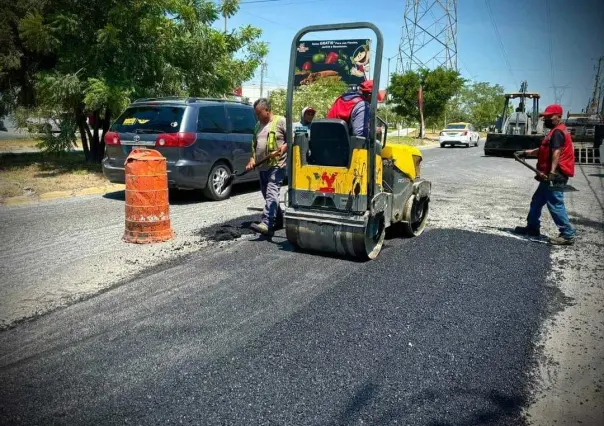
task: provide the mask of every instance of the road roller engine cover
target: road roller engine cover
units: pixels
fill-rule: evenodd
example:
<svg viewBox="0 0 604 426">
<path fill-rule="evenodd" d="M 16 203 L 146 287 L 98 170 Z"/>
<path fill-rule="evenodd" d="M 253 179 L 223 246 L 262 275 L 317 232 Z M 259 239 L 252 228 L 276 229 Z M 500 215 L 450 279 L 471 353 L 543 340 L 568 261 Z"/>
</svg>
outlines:
<svg viewBox="0 0 604 426">
<path fill-rule="evenodd" d="M 296 49 L 305 33 L 366 28 L 375 31 L 377 42 L 374 85 L 370 106 L 369 135 L 365 137 L 352 136 L 346 122 L 338 119 L 314 119 L 309 133 L 297 134 L 289 148 L 288 180 L 289 184 L 284 215 L 287 240 L 295 247 L 307 250 L 344 255 L 373 260 L 381 251 L 387 228 L 395 235 L 416 237 L 423 232 L 427 220 L 432 183 L 420 177 L 422 155 L 419 149 L 410 146 L 386 144 L 387 125 L 376 116 L 379 81 L 383 45 L 381 32 L 370 22 L 313 26 L 302 29 L 293 40 L 286 103 L 288 134 L 292 134 L 292 103 Z M 376 127 L 378 119 L 382 128 L 382 141 L 376 140 Z"/>
</svg>

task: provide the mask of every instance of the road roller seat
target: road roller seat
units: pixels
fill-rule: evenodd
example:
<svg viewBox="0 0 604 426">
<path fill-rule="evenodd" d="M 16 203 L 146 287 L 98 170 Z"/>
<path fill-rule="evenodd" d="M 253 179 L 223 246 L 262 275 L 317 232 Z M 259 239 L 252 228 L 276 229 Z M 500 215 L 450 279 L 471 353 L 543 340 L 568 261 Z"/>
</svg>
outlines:
<svg viewBox="0 0 604 426">
<path fill-rule="evenodd" d="M 308 142 L 308 146 L 310 153 L 308 160 L 309 164 L 335 167 L 349 167 L 351 155 L 351 143 L 347 125 L 344 120 L 336 119 L 321 119 L 312 121 L 311 125 L 310 138 Z"/>
<path fill-rule="evenodd" d="M 418 148 L 406 145 L 397 145 L 389 144 L 382 149 L 381 156 L 383 160 L 391 160 L 394 166 L 403 173 L 413 180 L 420 176 L 420 164 L 422 160 L 422 153 Z"/>
</svg>

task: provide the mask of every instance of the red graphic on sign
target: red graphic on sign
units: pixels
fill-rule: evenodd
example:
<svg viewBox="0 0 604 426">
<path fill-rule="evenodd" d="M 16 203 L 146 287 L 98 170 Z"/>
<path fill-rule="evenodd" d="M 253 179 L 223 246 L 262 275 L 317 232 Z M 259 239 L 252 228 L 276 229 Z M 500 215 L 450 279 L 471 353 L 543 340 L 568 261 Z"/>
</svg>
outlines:
<svg viewBox="0 0 604 426">
<path fill-rule="evenodd" d="M 327 185 L 319 189 L 320 192 L 329 193 L 333 193 L 335 192 L 335 188 L 333 188 L 333 184 L 337 175 L 337 173 L 333 173 L 330 177 L 326 172 L 324 172 L 321 177 L 322 181 Z"/>
</svg>

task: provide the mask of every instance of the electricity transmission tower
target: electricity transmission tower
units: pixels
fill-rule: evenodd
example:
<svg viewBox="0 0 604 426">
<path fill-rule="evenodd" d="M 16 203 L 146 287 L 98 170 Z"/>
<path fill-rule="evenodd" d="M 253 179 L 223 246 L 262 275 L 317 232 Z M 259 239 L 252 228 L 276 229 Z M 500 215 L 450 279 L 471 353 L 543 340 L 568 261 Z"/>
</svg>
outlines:
<svg viewBox="0 0 604 426">
<path fill-rule="evenodd" d="M 554 95 L 554 103 L 557 104 L 561 105 L 562 103 L 562 98 L 563 98 L 566 91 L 569 87 L 569 85 L 562 86 L 554 85 L 549 87 L 553 89 Z"/>
<path fill-rule="evenodd" d="M 457 0 L 406 0 L 401 37 L 397 59 L 396 72 L 400 73 L 421 68 L 435 68 L 440 66 L 457 71 Z"/>
</svg>

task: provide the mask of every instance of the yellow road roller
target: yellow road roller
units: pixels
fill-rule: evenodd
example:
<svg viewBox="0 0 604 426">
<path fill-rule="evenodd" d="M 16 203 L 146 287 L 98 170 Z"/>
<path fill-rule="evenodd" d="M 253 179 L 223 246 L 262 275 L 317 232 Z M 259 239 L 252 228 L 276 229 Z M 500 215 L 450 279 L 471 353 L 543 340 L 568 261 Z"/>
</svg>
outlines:
<svg viewBox="0 0 604 426">
<path fill-rule="evenodd" d="M 336 254 L 369 260 L 376 258 L 382 248 L 387 230 L 395 236 L 419 236 L 424 230 L 428 215 L 432 183 L 420 177 L 422 155 L 419 149 L 410 146 L 386 144 L 388 125 L 376 116 L 383 45 L 382 34 L 373 23 L 359 22 L 338 24 L 310 26 L 299 31 L 292 42 L 286 102 L 287 134 L 292 135 L 293 102 L 296 55 L 302 37 L 309 33 L 344 30 L 371 29 L 376 35 L 376 52 L 374 68 L 374 82 L 370 108 L 369 135 L 365 137 L 352 136 L 347 123 L 337 119 L 314 119 L 308 133 L 298 133 L 288 147 L 288 188 L 285 200 L 284 223 L 287 239 L 293 246 L 304 250 Z M 375 138 L 379 121 L 381 140 Z"/>
</svg>

